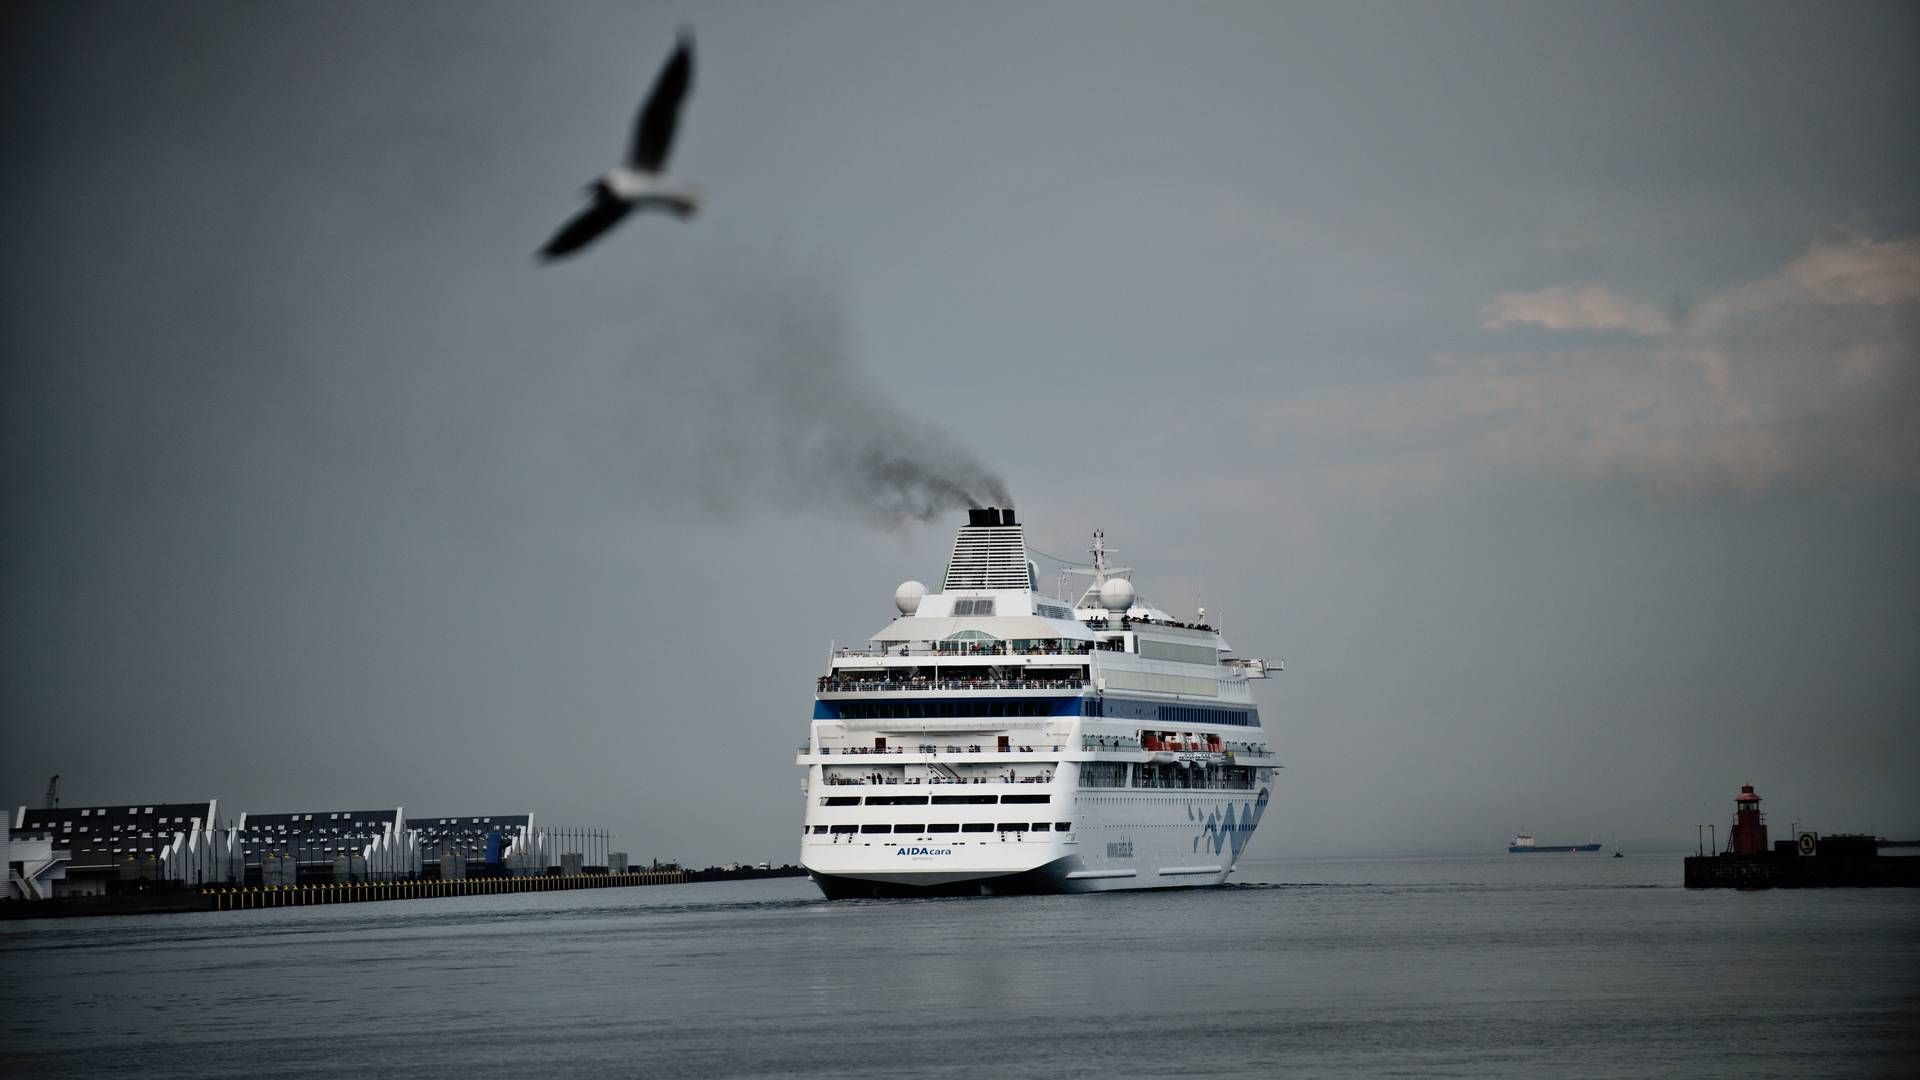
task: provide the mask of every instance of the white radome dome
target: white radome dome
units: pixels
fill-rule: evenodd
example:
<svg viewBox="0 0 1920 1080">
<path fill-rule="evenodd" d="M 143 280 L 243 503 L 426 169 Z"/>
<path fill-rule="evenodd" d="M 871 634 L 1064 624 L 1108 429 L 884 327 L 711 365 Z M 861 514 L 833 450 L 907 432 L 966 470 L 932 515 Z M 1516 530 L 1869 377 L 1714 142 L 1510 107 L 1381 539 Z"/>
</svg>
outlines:
<svg viewBox="0 0 1920 1080">
<path fill-rule="evenodd" d="M 1135 591 L 1130 581 L 1116 577 L 1103 583 L 1100 590 L 1100 602 L 1109 612 L 1120 613 L 1127 611 L 1133 604 L 1135 597 Z"/>
<path fill-rule="evenodd" d="M 916 613 L 921 601 L 928 592 L 927 586 L 916 580 L 910 580 L 901 584 L 894 593 L 894 602 L 902 615 L 912 615 Z"/>
</svg>

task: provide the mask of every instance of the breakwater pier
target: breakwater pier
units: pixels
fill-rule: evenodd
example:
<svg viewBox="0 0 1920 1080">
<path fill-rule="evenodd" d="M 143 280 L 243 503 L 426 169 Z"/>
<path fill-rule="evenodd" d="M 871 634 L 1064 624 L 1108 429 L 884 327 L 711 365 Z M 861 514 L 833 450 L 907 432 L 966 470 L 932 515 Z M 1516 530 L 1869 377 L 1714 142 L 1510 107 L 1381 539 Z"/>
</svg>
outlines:
<svg viewBox="0 0 1920 1080">
<path fill-rule="evenodd" d="M 298 885 L 226 887 L 198 890 L 204 910 L 237 910 L 399 900 L 687 883 L 688 872 L 677 869 L 595 874 L 485 877 L 450 880 L 403 880 L 379 882 L 345 882 Z"/>
<path fill-rule="evenodd" d="M 1779 841 L 1772 850 L 1749 853 L 1726 853 L 1686 857 L 1683 882 L 1687 888 L 1731 888 L 1746 889 L 1895 886 L 1920 887 L 1920 857 L 1880 855 L 1873 836 L 1834 835 L 1817 838 L 1811 852 L 1803 855 L 1798 841 Z"/>
<path fill-rule="evenodd" d="M 805 875 L 804 868 L 792 865 L 776 867 L 712 867 L 692 870 L 670 867 L 620 872 L 481 876 L 446 880 L 427 878 L 363 881 L 171 887 L 164 884 L 139 891 L 0 904 L 0 920 L 217 911 L 243 911 L 339 904 L 704 883 Z"/>
<path fill-rule="evenodd" d="M 1703 853 L 1684 859 L 1684 885 L 1689 888 L 1727 888 L 1746 889 L 1883 886 L 1920 886 L 1920 857 L 1881 855 L 1880 847 L 1906 847 L 1904 843 L 1881 841 L 1871 834 L 1822 834 L 1809 830 L 1797 830 L 1793 839 L 1770 842 L 1760 797 L 1750 783 L 1735 798 L 1735 814 L 1725 850 L 1713 854 Z"/>
</svg>

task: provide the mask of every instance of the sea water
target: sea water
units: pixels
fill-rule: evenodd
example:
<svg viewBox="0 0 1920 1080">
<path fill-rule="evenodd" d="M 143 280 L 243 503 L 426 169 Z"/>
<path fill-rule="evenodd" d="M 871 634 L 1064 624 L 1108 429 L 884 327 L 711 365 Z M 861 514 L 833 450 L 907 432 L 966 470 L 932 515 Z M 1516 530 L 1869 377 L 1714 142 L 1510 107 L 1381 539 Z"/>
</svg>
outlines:
<svg viewBox="0 0 1920 1080">
<path fill-rule="evenodd" d="M 1374 1075 L 1920 1075 L 1920 890 L 1687 891 L 1677 854 L 1616 859 L 1588 854 L 1251 862 L 1223 889 L 1082 896 L 827 902 L 803 879 L 405 901 L 248 912 L 0 923 L 0 1074 L 11 1076 L 857 1076 L 1028 1077 Z"/>
</svg>

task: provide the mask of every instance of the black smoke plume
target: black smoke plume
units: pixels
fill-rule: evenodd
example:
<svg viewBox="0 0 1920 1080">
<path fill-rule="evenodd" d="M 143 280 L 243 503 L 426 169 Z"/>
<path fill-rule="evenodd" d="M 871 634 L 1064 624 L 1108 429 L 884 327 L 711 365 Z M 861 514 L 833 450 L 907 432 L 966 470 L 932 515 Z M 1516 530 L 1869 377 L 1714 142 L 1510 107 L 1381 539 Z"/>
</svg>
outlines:
<svg viewBox="0 0 1920 1080">
<path fill-rule="evenodd" d="M 687 286 L 684 294 L 649 302 L 634 330 L 639 342 L 623 380 L 629 418 L 611 418 L 617 425 L 637 424 L 647 486 L 675 498 L 689 497 L 713 511 L 730 512 L 754 502 L 791 510 L 854 514 L 878 525 L 927 520 L 972 507 L 1012 505 L 1006 484 L 974 451 L 954 438 L 937 418 L 969 404 L 912 409 L 901 405 L 888 372 L 912 364 L 912 357 L 876 358 L 863 366 L 853 363 L 847 339 L 845 305 L 828 287 L 806 280 L 727 279 Z"/>
</svg>

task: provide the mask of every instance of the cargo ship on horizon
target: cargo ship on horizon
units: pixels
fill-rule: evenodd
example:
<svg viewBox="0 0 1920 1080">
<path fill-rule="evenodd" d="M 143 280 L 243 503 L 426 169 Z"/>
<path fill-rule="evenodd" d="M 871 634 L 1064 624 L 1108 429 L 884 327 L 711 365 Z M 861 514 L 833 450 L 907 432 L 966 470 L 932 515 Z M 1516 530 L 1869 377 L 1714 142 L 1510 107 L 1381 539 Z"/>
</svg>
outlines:
<svg viewBox="0 0 1920 1080">
<path fill-rule="evenodd" d="M 1539 845 L 1531 834 L 1520 833 L 1513 838 L 1507 851 L 1512 854 L 1531 853 L 1597 852 L 1601 850 L 1602 844 L 1598 842 L 1576 845 Z"/>
</svg>

